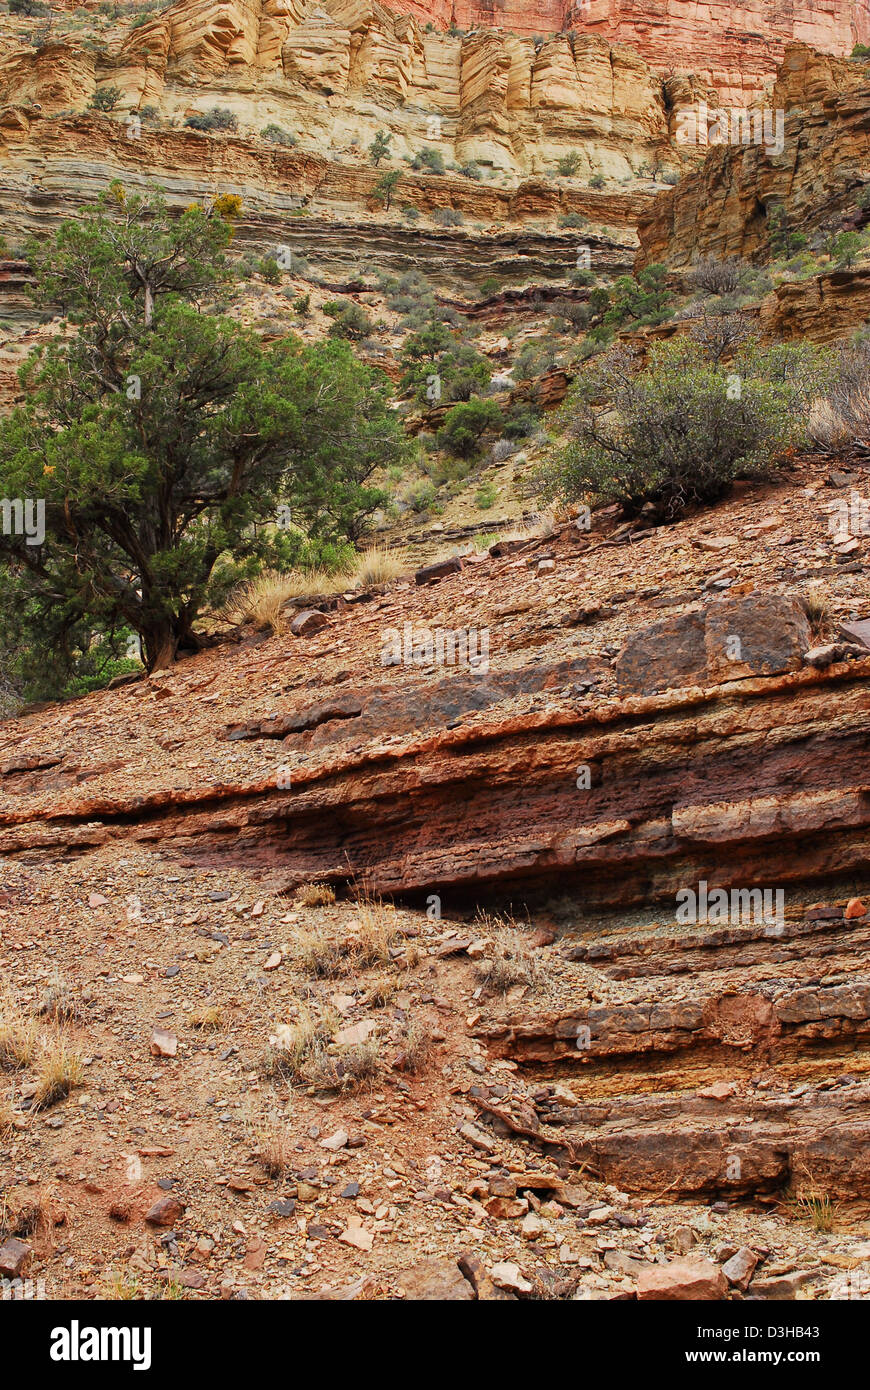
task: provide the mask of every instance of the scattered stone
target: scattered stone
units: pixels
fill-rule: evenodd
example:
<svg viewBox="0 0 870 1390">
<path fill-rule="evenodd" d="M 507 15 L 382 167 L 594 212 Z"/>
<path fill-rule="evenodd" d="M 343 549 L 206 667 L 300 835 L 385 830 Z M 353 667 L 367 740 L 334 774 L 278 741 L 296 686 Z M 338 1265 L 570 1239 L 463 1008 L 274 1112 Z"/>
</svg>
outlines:
<svg viewBox="0 0 870 1390">
<path fill-rule="evenodd" d="M 178 1043 L 177 1037 L 170 1032 L 156 1027 L 153 1030 L 150 1050 L 154 1056 L 175 1057 L 177 1053 Z"/>
<path fill-rule="evenodd" d="M 290 631 L 293 636 L 310 636 L 327 626 L 329 621 L 326 614 L 318 610 L 303 610 L 293 618 L 290 624 Z"/>
<path fill-rule="evenodd" d="M 738 1252 L 723 1264 L 722 1271 L 730 1284 L 742 1292 L 746 1291 L 758 1263 L 758 1257 L 752 1249 L 743 1246 Z"/>
<path fill-rule="evenodd" d="M 494 1265 L 491 1270 L 491 1278 L 497 1287 L 515 1294 L 527 1294 L 532 1292 L 532 1284 L 522 1275 L 518 1266 L 511 1262 L 501 1262 Z"/>
<path fill-rule="evenodd" d="M 15 1237 L 8 1237 L 0 1248 L 0 1276 L 7 1279 L 16 1279 L 25 1273 L 29 1265 L 32 1254 L 31 1247 L 25 1242 Z"/>
<path fill-rule="evenodd" d="M 402 1272 L 396 1278 L 405 1291 L 406 1299 L 413 1301 L 470 1301 L 474 1299 L 474 1292 L 470 1283 L 463 1275 L 458 1265 L 451 1261 L 434 1258 L 426 1258 L 410 1269 Z"/>
<path fill-rule="evenodd" d="M 347 1146 L 349 1137 L 346 1131 L 340 1129 L 325 1139 L 320 1140 L 320 1147 L 333 1151 L 337 1151 Z"/>
<path fill-rule="evenodd" d="M 420 585 L 438 581 L 452 574 L 460 572 L 463 568 L 463 562 L 460 557 L 455 556 L 424 566 L 415 572 L 415 584 Z"/>
<path fill-rule="evenodd" d="M 146 1223 L 161 1227 L 170 1227 L 183 1216 L 185 1209 L 185 1204 L 177 1195 L 173 1194 L 160 1199 L 150 1208 L 145 1217 Z"/>
<path fill-rule="evenodd" d="M 636 1291 L 638 1300 L 675 1300 L 707 1301 L 721 1299 L 727 1295 L 728 1284 L 725 1276 L 720 1268 L 708 1261 L 675 1260 L 665 1265 L 651 1265 L 644 1269 L 638 1278 Z"/>
</svg>

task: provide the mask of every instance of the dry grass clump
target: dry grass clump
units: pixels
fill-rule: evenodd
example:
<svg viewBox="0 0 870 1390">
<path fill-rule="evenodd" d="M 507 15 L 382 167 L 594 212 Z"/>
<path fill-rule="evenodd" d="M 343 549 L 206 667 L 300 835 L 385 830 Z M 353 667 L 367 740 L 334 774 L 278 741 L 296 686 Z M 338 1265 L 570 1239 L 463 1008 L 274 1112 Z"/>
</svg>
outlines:
<svg viewBox="0 0 870 1390">
<path fill-rule="evenodd" d="M 6 1096 L 0 1096 L 0 1140 L 5 1139 L 11 1132 L 14 1126 L 14 1114 L 11 1102 Z"/>
<path fill-rule="evenodd" d="M 35 1054 L 37 1041 L 37 1028 L 35 1022 L 25 1015 L 10 986 L 0 984 L 0 1069 L 13 1071 L 22 1069 L 30 1064 Z"/>
<path fill-rule="evenodd" d="M 296 899 L 302 906 L 311 907 L 331 905 L 335 903 L 336 897 L 334 889 L 328 884 L 314 882 L 300 888 L 296 895 Z"/>
<path fill-rule="evenodd" d="M 832 617 L 832 606 L 830 596 L 822 585 L 815 583 L 808 585 L 802 597 L 801 601 L 809 621 L 813 637 L 819 639 L 826 635 L 831 625 Z"/>
<path fill-rule="evenodd" d="M 370 1038 L 362 1042 L 335 1049 L 319 1046 L 312 1052 L 305 1070 L 305 1078 L 316 1090 L 335 1091 L 359 1090 L 365 1083 L 373 1084 L 380 1072 L 380 1045 L 376 1038 Z"/>
<path fill-rule="evenodd" d="M 205 1031 L 211 1031 L 219 1029 L 222 1025 L 223 1020 L 222 1009 L 216 1005 L 211 1005 L 192 1011 L 188 1017 L 189 1024 L 194 1028 Z"/>
<path fill-rule="evenodd" d="M 323 978 L 334 978 L 374 966 L 392 964 L 391 947 L 395 946 L 398 936 L 393 914 L 380 902 L 365 900 L 358 905 L 358 913 L 355 927 L 345 938 L 337 939 L 309 934 L 301 939 L 297 948 L 297 959 L 301 968 L 310 975 Z"/>
<path fill-rule="evenodd" d="M 47 1017 L 57 1024 L 72 1022 L 81 1013 L 69 984 L 59 971 L 55 971 L 48 989 L 40 1001 L 36 1011 L 39 1015 Z"/>
<path fill-rule="evenodd" d="M 509 990 L 519 985 L 535 988 L 539 982 L 540 975 L 538 961 L 528 946 L 525 934 L 509 919 L 502 919 L 483 912 L 476 921 L 488 937 L 487 953 L 477 963 L 475 973 L 486 994 L 507 994 Z"/>
<path fill-rule="evenodd" d="M 330 595 L 341 592 L 348 587 L 348 574 L 328 572 L 324 570 L 292 570 L 284 572 L 266 568 L 260 575 L 237 586 L 232 592 L 221 610 L 221 617 L 232 623 L 253 623 L 257 628 L 279 633 L 291 617 L 285 611 L 285 606 L 293 600 L 310 595 Z"/>
<path fill-rule="evenodd" d="M 809 1221 L 818 1233 L 829 1233 L 834 1230 L 840 1208 L 827 1191 L 821 1187 L 808 1168 L 804 1167 L 801 1175 L 794 1183 L 787 1199 L 787 1204 L 797 1218 Z"/>
<path fill-rule="evenodd" d="M 249 1125 L 249 1134 L 252 1142 L 254 1155 L 269 1177 L 280 1177 L 291 1167 L 292 1139 L 286 1124 L 279 1116 L 273 1114 L 252 1120 Z"/>
<path fill-rule="evenodd" d="M 433 1043 L 431 1031 L 422 1020 L 412 1019 L 404 1028 L 401 1039 L 401 1052 L 396 1065 L 401 1070 L 416 1074 L 424 1068 L 431 1054 Z"/>
<path fill-rule="evenodd" d="M 105 1298 L 109 1301 L 137 1301 L 142 1294 L 139 1278 L 137 1274 L 111 1269 L 104 1277 Z"/>
<path fill-rule="evenodd" d="M 338 1026 L 338 1016 L 328 1012 L 319 1018 L 308 1009 L 301 1011 L 296 1024 L 278 1025 L 265 1058 L 263 1071 L 267 1077 L 286 1080 L 312 1087 L 316 1090 L 343 1091 L 358 1088 L 367 1081 L 373 1081 L 380 1071 L 380 1046 L 376 1039 L 371 1038 L 359 1043 L 340 1046 L 330 1041 Z"/>
<path fill-rule="evenodd" d="M 39 1060 L 37 1071 L 37 1088 L 34 1098 L 35 1108 L 46 1109 L 63 1099 L 74 1089 L 83 1084 L 84 1070 L 81 1055 L 71 1047 L 62 1033 L 58 1032 L 44 1046 L 44 1050 Z"/>
<path fill-rule="evenodd" d="M 356 564 L 353 577 L 360 586 L 364 589 L 387 583 L 399 577 L 407 567 L 407 558 L 403 550 L 390 550 L 378 547 L 371 547 L 361 553 Z"/>
</svg>

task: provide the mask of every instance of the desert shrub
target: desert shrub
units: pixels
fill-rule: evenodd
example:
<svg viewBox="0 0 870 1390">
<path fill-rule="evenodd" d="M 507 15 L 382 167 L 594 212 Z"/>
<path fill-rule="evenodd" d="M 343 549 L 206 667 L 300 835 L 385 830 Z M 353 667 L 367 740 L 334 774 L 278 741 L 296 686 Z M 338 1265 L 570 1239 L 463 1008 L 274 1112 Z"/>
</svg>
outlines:
<svg viewBox="0 0 870 1390">
<path fill-rule="evenodd" d="M 361 305 L 351 301 L 342 307 L 329 330 L 329 336 L 343 338 L 353 341 L 360 341 L 370 335 L 374 325 L 365 310 Z"/>
<path fill-rule="evenodd" d="M 658 324 L 668 318 L 672 311 L 669 306 L 670 296 L 666 282 L 667 274 L 666 267 L 654 262 L 641 270 L 636 277 L 627 275 L 618 277 L 612 288 L 609 306 L 604 315 L 604 324 L 608 327 L 620 326 L 633 321 L 637 326 Z M 590 311 L 594 314 L 597 310 L 594 293 L 589 300 Z"/>
<path fill-rule="evenodd" d="M 794 230 L 786 208 L 783 204 L 774 204 L 767 211 L 768 239 L 771 252 L 777 258 L 786 257 L 804 249 L 807 244 L 807 236 L 802 232 Z"/>
<path fill-rule="evenodd" d="M 120 89 L 114 85 L 109 87 L 98 88 L 94 93 L 89 104 L 91 109 L 107 112 L 114 110 L 122 94 Z"/>
<path fill-rule="evenodd" d="M 431 147 L 425 147 L 422 151 L 418 152 L 411 161 L 411 167 L 416 170 L 424 169 L 430 173 L 441 175 L 446 174 L 446 168 L 443 156 L 439 150 Z"/>
<path fill-rule="evenodd" d="M 709 294 L 722 295 L 736 292 L 739 286 L 740 261 L 734 256 L 721 260 L 714 256 L 709 255 L 702 257 L 689 274 L 690 283 L 696 288 Z"/>
<path fill-rule="evenodd" d="M 558 225 L 563 228 L 585 228 L 588 224 L 588 220 L 580 214 L 572 212 L 561 216 L 558 221 Z"/>
<path fill-rule="evenodd" d="M 602 189 L 605 185 L 605 181 L 604 176 L 600 173 L 595 173 L 589 180 L 589 186 L 595 189 Z"/>
<path fill-rule="evenodd" d="M 488 510 L 493 506 L 497 499 L 497 487 L 492 481 L 488 481 L 481 486 L 476 494 L 475 499 L 476 506 L 482 510 Z"/>
<path fill-rule="evenodd" d="M 378 167 L 380 160 L 389 155 L 390 151 L 390 146 L 391 134 L 380 130 L 376 134 L 368 149 L 369 158 L 374 166 Z"/>
<path fill-rule="evenodd" d="M 464 163 L 459 166 L 458 172 L 463 176 L 474 181 L 481 181 L 483 176 L 482 171 L 478 163 L 472 160 Z"/>
<path fill-rule="evenodd" d="M 856 446 L 865 451 L 870 445 L 870 342 L 860 342 L 843 351 L 838 361 L 836 375 L 826 395 L 813 403 L 809 421 L 809 435 L 814 443 L 826 449 L 842 449 Z"/>
<path fill-rule="evenodd" d="M 560 176 L 570 177 L 576 175 L 582 165 L 582 158 L 578 151 L 572 150 L 565 155 L 561 157 L 557 160 L 557 170 Z"/>
<path fill-rule="evenodd" d="M 459 210 L 451 208 L 437 208 L 432 215 L 433 220 L 437 225 L 444 226 L 458 226 L 464 224 L 464 219 L 463 214 Z"/>
<path fill-rule="evenodd" d="M 275 123 L 269 123 L 261 132 L 261 138 L 271 143 L 285 147 L 293 147 L 298 143 L 297 139 L 294 135 Z"/>
<path fill-rule="evenodd" d="M 227 131 L 236 131 L 238 124 L 237 116 L 228 109 L 214 106 L 208 112 L 195 114 L 186 118 L 185 126 L 191 129 L 204 132 Z"/>
<path fill-rule="evenodd" d="M 636 372 L 632 353 L 616 349 L 581 375 L 562 410 L 562 423 L 571 440 L 538 470 L 537 484 L 540 494 L 573 502 L 581 498 L 618 503 L 632 516 L 649 502 L 663 521 L 674 519 L 692 505 L 713 503 L 724 495 L 738 474 L 767 475 L 774 471 L 806 434 L 805 415 L 812 399 L 826 390 L 832 377 L 832 354 L 807 344 L 779 344 L 764 350 L 755 343 L 745 346 L 729 369 L 709 361 L 699 344 L 683 340 L 653 346 L 646 369 Z"/>
<path fill-rule="evenodd" d="M 275 257 L 263 257 L 258 264 L 258 270 L 260 274 L 267 283 L 274 285 L 280 284 L 281 278 L 281 270 Z"/>
<path fill-rule="evenodd" d="M 459 458 L 469 458 L 478 450 L 481 437 L 487 430 L 502 424 L 502 413 L 497 405 L 492 401 L 475 398 L 469 401 L 457 404 L 446 414 L 444 426 L 439 433 L 439 442 L 448 453 Z"/>
</svg>

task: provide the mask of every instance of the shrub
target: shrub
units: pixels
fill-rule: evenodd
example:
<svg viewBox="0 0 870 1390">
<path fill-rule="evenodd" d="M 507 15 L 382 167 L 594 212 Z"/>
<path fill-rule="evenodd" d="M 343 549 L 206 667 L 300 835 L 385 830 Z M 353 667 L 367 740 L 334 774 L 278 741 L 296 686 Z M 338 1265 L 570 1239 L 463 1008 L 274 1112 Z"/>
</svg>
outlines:
<svg viewBox="0 0 870 1390">
<path fill-rule="evenodd" d="M 458 226 L 464 224 L 464 218 L 462 213 L 458 210 L 450 208 L 437 208 L 432 215 L 433 220 L 437 225 L 444 226 Z"/>
<path fill-rule="evenodd" d="M 654 263 L 647 266 L 635 277 L 626 275 L 617 278 L 610 297 L 610 304 L 604 315 L 604 325 L 608 327 L 620 326 L 632 320 L 639 325 L 659 323 L 669 316 L 668 302 L 670 297 L 666 284 L 667 271 L 663 265 Z M 589 300 L 590 311 L 595 314 L 594 293 Z"/>
<path fill-rule="evenodd" d="M 588 226 L 588 219 L 578 213 L 571 213 L 561 216 L 558 221 L 558 225 L 563 228 L 582 228 Z"/>
<path fill-rule="evenodd" d="M 374 186 L 373 195 L 383 203 L 385 210 L 389 211 L 396 188 L 401 178 L 401 171 L 397 170 L 384 172 Z"/>
<path fill-rule="evenodd" d="M 568 177 L 575 176 L 578 172 L 582 164 L 582 158 L 578 151 L 572 150 L 565 155 L 559 158 L 557 162 L 557 170 L 560 176 Z"/>
<path fill-rule="evenodd" d="M 602 189 L 605 185 L 605 180 L 603 175 L 600 172 L 593 175 L 589 180 L 589 186 L 595 189 Z"/>
<path fill-rule="evenodd" d="M 481 168 L 476 161 L 468 161 L 459 166 L 458 172 L 463 176 L 474 181 L 481 181 L 483 176 Z"/>
<path fill-rule="evenodd" d="M 443 156 L 439 150 L 431 147 L 426 147 L 415 156 L 411 162 L 411 167 L 416 170 L 424 169 L 430 173 L 441 175 L 446 174 L 446 168 Z"/>
<path fill-rule="evenodd" d="M 719 260 L 714 255 L 703 256 L 690 273 L 689 280 L 694 287 L 710 294 L 721 295 L 735 293 L 739 287 L 740 263 L 736 257 L 730 257 L 724 260 Z"/>
<path fill-rule="evenodd" d="M 341 308 L 329 330 L 329 336 L 343 338 L 353 341 L 359 341 L 369 336 L 372 331 L 373 325 L 371 320 L 362 306 L 354 302 L 350 302 Z"/>
<path fill-rule="evenodd" d="M 389 133 L 379 130 L 376 134 L 368 149 L 369 158 L 376 168 L 379 166 L 380 160 L 389 155 L 391 135 Z"/>
<path fill-rule="evenodd" d="M 767 212 L 769 246 L 773 255 L 779 258 L 788 256 L 807 247 L 807 238 L 805 234 L 792 229 L 787 210 L 783 204 L 774 204 Z"/>
<path fill-rule="evenodd" d="M 480 487 L 475 497 L 475 502 L 477 507 L 482 510 L 488 510 L 493 506 L 497 499 L 497 490 L 496 486 L 493 482 L 489 481 Z"/>
<path fill-rule="evenodd" d="M 497 276 L 491 275 L 484 278 L 480 286 L 480 292 L 485 297 L 492 296 L 500 292 L 501 282 Z"/>
<path fill-rule="evenodd" d="M 236 131 L 238 123 L 236 115 L 228 109 L 215 106 L 205 113 L 195 114 L 185 119 L 185 126 L 191 129 L 204 132 L 225 131 Z"/>
<path fill-rule="evenodd" d="M 90 109 L 106 112 L 113 111 L 122 95 L 120 88 L 114 86 L 98 88 L 94 93 L 89 104 Z"/>
<path fill-rule="evenodd" d="M 273 285 L 279 284 L 281 280 L 281 270 L 275 257 L 265 257 L 260 260 L 258 267 L 259 272 L 266 282 Z"/>
<path fill-rule="evenodd" d="M 677 518 L 691 505 L 716 502 L 740 473 L 770 474 L 805 433 L 805 413 L 811 399 L 827 386 L 831 373 L 831 355 L 806 344 L 781 344 L 763 351 L 755 342 L 747 346 L 729 370 L 707 360 L 700 345 L 683 340 L 653 346 L 646 369 L 635 373 L 633 356 L 621 348 L 582 374 L 563 409 L 562 420 L 571 442 L 553 456 L 536 477 L 540 493 L 572 502 L 582 498 L 619 503 L 630 516 L 650 502 L 663 521 Z"/>
<path fill-rule="evenodd" d="M 9 14 L 22 15 L 29 17 L 41 17 L 50 13 L 50 6 L 41 2 L 41 0 L 9 0 Z"/>
<path fill-rule="evenodd" d="M 269 123 L 261 132 L 261 138 L 271 143 L 285 147 L 293 147 L 298 143 L 297 139 L 294 135 L 278 125 L 274 123 Z"/>
<path fill-rule="evenodd" d="M 447 452 L 458 458 L 469 458 L 477 451 L 481 437 L 487 430 L 502 424 L 502 414 L 495 402 L 475 398 L 469 401 L 457 404 L 446 415 L 444 425 L 439 434 L 439 442 Z"/>
</svg>

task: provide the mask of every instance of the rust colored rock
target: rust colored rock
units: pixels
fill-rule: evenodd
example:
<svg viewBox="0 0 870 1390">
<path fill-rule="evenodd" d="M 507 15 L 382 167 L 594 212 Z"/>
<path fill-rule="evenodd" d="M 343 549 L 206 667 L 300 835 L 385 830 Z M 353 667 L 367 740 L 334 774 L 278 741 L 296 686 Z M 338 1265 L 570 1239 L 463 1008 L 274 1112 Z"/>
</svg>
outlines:
<svg viewBox="0 0 870 1390">
<path fill-rule="evenodd" d="M 185 1204 L 180 1198 L 173 1194 L 169 1194 L 155 1202 L 146 1214 L 145 1219 L 148 1224 L 160 1227 L 170 1227 L 183 1216 L 185 1209 Z"/>
<path fill-rule="evenodd" d="M 480 1257 L 472 1252 L 461 1256 L 458 1261 L 458 1266 L 466 1280 L 470 1283 L 479 1301 L 516 1301 L 516 1295 L 495 1284 Z"/>
<path fill-rule="evenodd" d="M 326 614 L 318 610 L 303 610 L 290 622 L 290 632 L 295 636 L 310 636 L 327 626 L 329 621 Z"/>
<path fill-rule="evenodd" d="M 641 1272 L 638 1278 L 636 1293 L 639 1300 L 704 1301 L 718 1300 L 727 1297 L 728 1283 L 721 1269 L 707 1261 L 675 1260 L 663 1266 L 659 1265 L 650 1266 Z"/>
<path fill-rule="evenodd" d="M 463 562 L 460 556 L 453 556 L 441 561 L 433 563 L 423 567 L 415 572 L 415 582 L 419 585 L 437 581 L 459 572 L 463 569 Z"/>
<path fill-rule="evenodd" d="M 847 903 L 844 914 L 844 918 L 850 920 L 864 916 L 868 910 L 862 900 L 854 898 Z"/>
<path fill-rule="evenodd" d="M 472 1301 L 475 1296 L 471 1283 L 466 1279 L 457 1264 L 446 1260 L 433 1258 L 422 1260 L 410 1270 L 403 1271 L 397 1277 L 405 1290 L 408 1301 Z"/>
<path fill-rule="evenodd" d="M 26 1273 L 32 1254 L 31 1247 L 25 1242 L 15 1237 L 9 1237 L 0 1247 L 0 1277 L 8 1279 L 15 1279 Z"/>
<path fill-rule="evenodd" d="M 797 600 L 774 594 L 752 594 L 712 603 L 707 611 L 705 633 L 708 680 L 718 682 L 753 676 L 765 676 L 799 669 L 811 641 L 810 627 L 804 608 Z"/>
<path fill-rule="evenodd" d="M 616 667 L 618 687 L 621 693 L 650 694 L 668 689 L 689 687 L 706 684 L 706 661 L 704 613 L 702 609 L 696 608 L 662 620 L 630 637 L 619 656 Z"/>
</svg>

